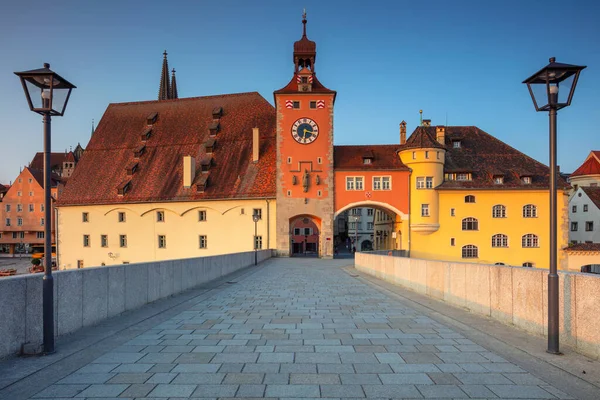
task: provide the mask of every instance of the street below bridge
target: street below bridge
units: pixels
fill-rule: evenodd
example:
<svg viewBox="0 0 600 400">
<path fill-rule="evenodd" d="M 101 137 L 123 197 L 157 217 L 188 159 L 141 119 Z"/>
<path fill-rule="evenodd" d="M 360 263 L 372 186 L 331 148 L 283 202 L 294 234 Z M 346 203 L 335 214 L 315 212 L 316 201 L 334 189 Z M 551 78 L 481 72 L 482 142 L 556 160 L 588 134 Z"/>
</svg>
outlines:
<svg viewBox="0 0 600 400">
<path fill-rule="evenodd" d="M 57 344 L 57 353 L 49 356 L 12 359 L 0 363 L 0 399 L 50 399 L 83 398 L 92 399 L 255 398 L 306 399 L 311 398 L 444 399 L 599 399 L 598 362 L 571 352 L 559 361 L 544 353 L 545 340 L 404 290 L 358 273 L 351 265 L 351 260 L 325 260 L 305 258 L 274 258 L 209 285 L 163 300 L 60 339 Z M 586 376 L 579 376 L 582 368 L 589 370 Z"/>
</svg>

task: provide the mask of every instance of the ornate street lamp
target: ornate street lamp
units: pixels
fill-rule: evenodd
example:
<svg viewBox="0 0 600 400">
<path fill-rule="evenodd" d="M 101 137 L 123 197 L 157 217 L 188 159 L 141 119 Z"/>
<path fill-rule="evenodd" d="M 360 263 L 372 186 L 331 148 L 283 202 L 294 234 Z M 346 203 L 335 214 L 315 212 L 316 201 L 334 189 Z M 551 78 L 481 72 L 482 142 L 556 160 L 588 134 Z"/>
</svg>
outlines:
<svg viewBox="0 0 600 400">
<path fill-rule="evenodd" d="M 548 353 L 559 354 L 559 295 L 558 288 L 559 278 L 557 272 L 557 196 L 556 192 L 557 154 L 556 142 L 557 138 L 556 126 L 557 118 L 557 110 L 570 106 L 580 73 L 587 66 L 581 66 L 557 63 L 552 56 L 549 64 L 523 82 L 527 85 L 535 107 L 537 111 L 549 111 L 550 191 L 550 261 L 548 279 Z"/>
<path fill-rule="evenodd" d="M 54 326 L 53 303 L 52 247 L 51 227 L 52 223 L 51 196 L 51 167 L 50 162 L 51 140 L 51 116 L 63 116 L 72 90 L 76 87 L 50 69 L 50 65 L 45 63 L 43 68 L 39 69 L 14 73 L 20 78 L 30 109 L 43 116 L 44 134 L 44 207 L 44 267 L 43 290 L 43 331 L 44 353 L 54 353 Z"/>
<path fill-rule="evenodd" d="M 260 219 L 259 215 L 255 212 L 253 215 L 253 221 L 255 225 L 254 245 L 254 253 L 255 265 L 257 265 L 257 240 L 257 224 Z"/>
</svg>

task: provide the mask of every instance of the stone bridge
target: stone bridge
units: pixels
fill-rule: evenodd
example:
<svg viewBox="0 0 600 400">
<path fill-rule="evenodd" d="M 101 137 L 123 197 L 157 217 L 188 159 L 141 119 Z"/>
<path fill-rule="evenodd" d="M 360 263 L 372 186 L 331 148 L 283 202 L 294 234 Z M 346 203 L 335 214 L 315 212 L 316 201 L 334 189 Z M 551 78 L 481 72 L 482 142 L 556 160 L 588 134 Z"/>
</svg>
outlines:
<svg viewBox="0 0 600 400">
<path fill-rule="evenodd" d="M 566 349 L 564 356 L 546 355 L 544 339 L 357 272 L 346 260 L 293 259 L 272 259 L 175 296 L 160 300 L 59 338 L 56 353 L 49 356 L 7 359 L 0 363 L 0 399 L 55 399 L 78 398 L 97 399 L 264 398 L 297 399 L 301 398 L 456 399 L 600 399 L 600 370 L 598 362 Z"/>
</svg>

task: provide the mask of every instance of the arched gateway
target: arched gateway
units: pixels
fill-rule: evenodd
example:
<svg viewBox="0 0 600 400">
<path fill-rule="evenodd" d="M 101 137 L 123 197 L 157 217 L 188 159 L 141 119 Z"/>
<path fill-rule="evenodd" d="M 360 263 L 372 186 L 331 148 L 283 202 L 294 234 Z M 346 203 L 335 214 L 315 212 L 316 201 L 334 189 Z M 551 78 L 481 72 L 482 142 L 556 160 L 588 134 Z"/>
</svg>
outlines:
<svg viewBox="0 0 600 400">
<path fill-rule="evenodd" d="M 309 254 L 327 258 L 332 258 L 334 253 L 335 217 L 344 210 L 366 203 L 390 211 L 394 214 L 393 232 L 380 230 L 381 236 L 397 237 L 408 214 L 408 185 L 410 171 L 400 160 L 397 151 L 401 145 L 333 146 L 333 117 L 336 92 L 325 87 L 319 80 L 315 72 L 316 43 L 308 39 L 306 32 L 306 18 L 303 18 L 303 35 L 294 45 L 293 61 L 294 71 L 290 81 L 285 87 L 274 92 L 277 119 L 276 124 L 277 155 L 276 184 L 276 243 L 278 256 L 289 256 Z M 403 238 L 396 248 L 408 248 Z M 380 243 L 374 232 L 371 243 Z M 403 129 L 406 137 L 405 124 L 401 128 L 401 142 Z"/>
</svg>

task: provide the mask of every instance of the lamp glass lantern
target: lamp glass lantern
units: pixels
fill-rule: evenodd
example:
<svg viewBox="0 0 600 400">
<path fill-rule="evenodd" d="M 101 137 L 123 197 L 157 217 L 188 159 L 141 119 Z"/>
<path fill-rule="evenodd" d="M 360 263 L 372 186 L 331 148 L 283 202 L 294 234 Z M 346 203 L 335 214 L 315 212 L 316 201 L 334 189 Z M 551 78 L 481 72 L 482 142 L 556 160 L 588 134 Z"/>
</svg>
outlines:
<svg viewBox="0 0 600 400">
<path fill-rule="evenodd" d="M 75 86 L 50 69 L 50 65 L 45 63 L 43 68 L 15 73 L 20 79 L 31 111 L 33 111 L 43 115 L 60 116 L 64 114 L 72 89 L 77 88 Z"/>
<path fill-rule="evenodd" d="M 580 73 L 587 66 L 581 66 L 561 63 L 557 63 L 553 56 L 548 65 L 524 81 L 527 86 L 533 101 L 536 111 L 548 111 L 553 108 L 557 110 L 569 106 L 571 103 Z"/>
</svg>

